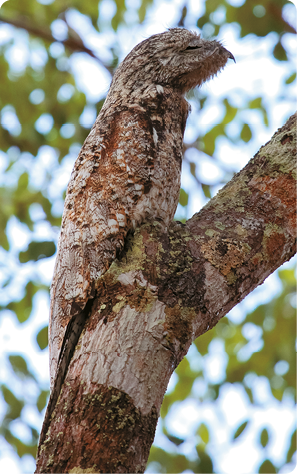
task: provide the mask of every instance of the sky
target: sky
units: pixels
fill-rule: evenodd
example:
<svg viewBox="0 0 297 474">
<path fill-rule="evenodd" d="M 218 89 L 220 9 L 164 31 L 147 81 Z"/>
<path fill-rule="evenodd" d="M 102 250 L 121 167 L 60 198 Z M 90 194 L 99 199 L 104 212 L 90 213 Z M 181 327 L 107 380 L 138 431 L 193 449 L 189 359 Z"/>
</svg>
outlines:
<svg viewBox="0 0 297 474">
<path fill-rule="evenodd" d="M 185 142 L 192 142 L 197 136 L 197 126 L 200 133 L 205 133 L 222 118 L 223 110 L 217 106 L 217 98 L 224 96 L 232 91 L 233 105 L 240 107 L 243 103 L 242 92 L 253 97 L 255 88 L 264 96 L 269 111 L 270 123 L 268 128 L 264 126 L 258 111 L 239 112 L 238 127 L 243 120 L 257 131 L 250 142 L 240 148 L 226 139 L 220 139 L 217 155 L 224 167 L 231 172 L 240 170 L 256 152 L 262 144 L 267 142 L 276 129 L 282 125 L 288 114 L 293 113 L 295 104 L 285 100 L 276 105 L 272 100 L 288 73 L 285 65 L 271 59 L 268 54 L 272 47 L 273 33 L 260 40 L 250 36 L 240 41 L 236 27 L 227 25 L 222 29 L 221 34 L 225 47 L 231 50 L 236 59 L 236 65 L 231 61 L 220 75 L 205 86 L 211 99 L 211 105 L 198 115 L 194 101 L 185 136 Z M 296 415 L 291 399 L 280 410 L 280 405 L 270 394 L 264 380 L 260 380 L 258 389 L 260 404 L 266 406 L 266 410 L 254 408 L 253 425 L 247 434 L 229 450 L 226 446 L 234 429 L 246 418 L 250 406 L 245 394 L 235 385 L 229 387 L 217 403 L 209 405 L 203 412 L 204 420 L 212 421 L 215 444 L 210 447 L 221 473 L 232 474 L 251 473 L 259 461 L 259 452 L 255 447 L 252 429 L 263 424 L 270 425 L 275 433 L 274 441 L 270 447 L 272 460 L 281 462 L 282 444 L 288 442 L 286 435 L 296 421 Z M 34 299 L 33 315 L 21 326 L 8 313 L 0 319 L 0 380 L 9 385 L 11 378 L 10 370 L 3 362 L 6 352 L 23 352 L 31 367 L 47 389 L 48 385 L 48 351 L 40 352 L 35 339 L 36 333 L 47 323 L 49 302 L 47 292 L 39 292 Z M 166 1 L 160 0 L 150 10 L 144 25 L 133 25 L 136 13 L 130 12 L 131 28 L 120 28 L 118 35 L 122 49 L 122 59 L 138 42 L 175 24 L 178 18 L 177 6 L 183 5 L 183 0 Z M 95 108 L 91 105 L 104 97 L 108 89 L 111 78 L 107 71 L 85 54 L 73 54 L 71 64 L 78 87 L 87 95 L 89 105 L 81 119 L 86 127 L 90 127 L 95 119 Z M 102 59 L 109 59 L 108 46 L 116 41 L 115 33 L 107 26 L 103 27 L 113 17 L 114 3 L 110 0 L 104 0 L 101 4 L 100 13 L 103 31 L 100 37 L 87 19 L 72 9 L 67 16 L 68 23 L 86 39 L 85 45 L 99 53 Z M 275 273 L 242 302 L 231 311 L 228 317 L 235 322 L 240 322 L 246 313 L 253 310 L 258 304 L 269 301 L 280 289 L 280 281 Z M 187 399 L 169 418 L 170 430 L 177 435 L 194 431 L 202 415 L 195 399 Z M 206 202 L 205 196 L 197 191 L 197 185 L 189 170 L 189 165 L 183 163 L 182 185 L 191 194 L 186 214 L 180 205 L 176 214 L 182 217 L 189 217 L 199 210 Z M 34 464 L 31 457 L 24 458 L 21 465 L 12 450 L 0 444 L 0 471 L 15 474 L 32 471 Z M 48 147 L 43 147 L 34 165 L 30 161 L 20 162 L 20 171 L 27 166 L 35 180 L 39 183 L 45 170 L 57 163 L 57 155 Z M 205 374 L 212 381 L 220 380 L 224 373 L 223 349 L 217 341 L 213 341 L 209 355 L 205 362 Z M 201 177 L 207 183 L 216 182 L 221 172 L 220 168 L 207 157 L 192 150 L 189 157 L 196 162 Z M 12 255 L 26 248 L 29 236 L 22 225 L 11 219 L 8 236 L 12 246 Z M 78 149 L 74 147 L 71 154 L 64 159 L 53 188 L 48 191 L 54 195 L 67 184 Z M 36 263 L 34 269 L 45 285 L 50 285 L 54 264 L 54 257 Z M 15 48 L 11 59 L 15 67 L 21 67 L 24 60 L 22 37 L 20 33 L 19 45 Z M 39 430 L 43 419 L 29 408 L 23 416 Z M 14 285 L 16 293 L 32 270 L 27 264 L 19 275 L 19 284 Z M 156 444 L 171 450 L 159 425 L 156 437 Z M 52 27 L 52 32 L 58 40 L 63 38 L 63 24 L 58 20 Z M 38 237 L 52 237 L 53 230 L 46 225 L 35 230 Z M 192 442 L 184 443 L 182 448 L 187 456 L 195 456 L 194 436 Z M 203 2 L 191 0 L 189 13 L 200 14 Z M 188 353 L 191 364 L 199 364 L 199 355 L 193 346 Z M 49 116 L 35 124 L 39 130 L 51 126 Z M 292 55 L 296 53 L 296 40 L 284 38 Z M 12 33 L 12 29 L 0 27 L 0 42 Z M 23 425 L 19 424 L 15 428 L 18 435 L 27 436 Z M 20 270 L 13 258 L 9 264 L 11 273 Z M 71 96 L 71 87 L 60 92 L 60 98 Z M 139 0 L 128 0 L 126 5 L 137 8 Z M 197 381 L 196 391 L 203 390 L 203 381 Z M 173 374 L 168 390 L 172 390 L 176 382 Z M 71 123 L 63 131 L 71 137 Z M 287 7 L 287 15 L 291 18 L 295 12 Z M 43 62 L 42 52 L 33 60 Z M 0 152 L 0 172 L 1 159 L 5 166 L 5 157 Z M 239 5 L 242 0 L 232 0 L 233 5 Z M 13 115 L 7 115 L 8 119 L 13 123 Z M 186 24 L 188 28 L 195 29 L 194 25 Z M 38 91 L 34 100 L 39 101 Z M 296 91 L 292 86 L 292 98 Z M 285 267 L 293 267 L 290 261 Z M 37 206 L 35 210 L 37 216 L 39 211 Z M 45 0 L 39 3 L 51 3 Z"/>
</svg>

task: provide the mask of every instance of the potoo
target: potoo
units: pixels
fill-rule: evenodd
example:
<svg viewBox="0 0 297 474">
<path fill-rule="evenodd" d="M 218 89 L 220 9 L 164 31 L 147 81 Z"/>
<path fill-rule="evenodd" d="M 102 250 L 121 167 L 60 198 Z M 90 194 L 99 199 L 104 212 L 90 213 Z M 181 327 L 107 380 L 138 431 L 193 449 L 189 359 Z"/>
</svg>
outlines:
<svg viewBox="0 0 297 474">
<path fill-rule="evenodd" d="M 95 296 L 98 282 L 116 258 L 121 256 L 127 234 L 145 222 L 159 221 L 165 230 L 173 219 L 179 199 L 183 138 L 189 107 L 184 97 L 186 92 L 216 75 L 233 55 L 216 40 L 206 40 L 194 33 L 182 28 L 175 28 L 163 33 L 154 35 L 138 44 L 127 56 L 116 71 L 103 107 L 83 146 L 75 163 L 67 191 L 51 292 L 50 325 L 50 365 L 52 393 L 46 417 L 50 416 L 57 400 L 69 363 Z"/>
</svg>

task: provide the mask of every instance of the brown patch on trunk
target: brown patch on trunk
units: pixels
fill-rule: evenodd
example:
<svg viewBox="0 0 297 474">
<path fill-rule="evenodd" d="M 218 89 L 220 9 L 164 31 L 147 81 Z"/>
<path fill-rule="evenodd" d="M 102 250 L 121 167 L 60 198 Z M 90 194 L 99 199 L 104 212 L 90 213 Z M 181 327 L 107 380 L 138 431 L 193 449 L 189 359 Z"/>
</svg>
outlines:
<svg viewBox="0 0 297 474">
<path fill-rule="evenodd" d="M 284 249 L 284 244 L 285 246 L 286 239 L 283 233 L 273 232 L 271 232 L 268 239 L 266 240 L 265 245 L 266 255 L 268 256 L 269 260 L 272 264 L 275 264 L 279 259 Z"/>
<path fill-rule="evenodd" d="M 221 239 L 216 237 L 201 245 L 201 250 L 205 258 L 213 265 L 219 269 L 222 275 L 226 276 L 231 270 L 241 266 L 246 259 L 249 252 L 248 245 L 235 240 L 227 239 Z"/>
<path fill-rule="evenodd" d="M 169 348 L 172 344 L 174 348 L 174 341 L 178 340 L 180 344 L 180 348 L 182 351 L 184 347 L 189 341 L 189 334 L 191 333 L 192 327 L 191 320 L 189 316 L 185 317 L 182 316 L 182 312 L 180 306 L 176 306 L 172 308 L 167 307 L 165 311 L 166 315 L 166 319 L 164 325 L 164 330 L 168 333 L 166 338 L 169 344 Z"/>
<path fill-rule="evenodd" d="M 158 415 L 154 406 L 149 414 L 143 415 L 135 406 L 131 398 L 125 393 L 114 388 L 101 385 L 93 387 L 93 390 L 88 393 L 84 393 L 84 388 L 77 379 L 68 389 L 64 390 L 56 408 L 54 416 L 58 416 L 53 424 L 45 442 L 47 455 L 45 457 L 42 447 L 36 472 L 48 473 L 73 472 L 80 472 L 84 469 L 96 473 L 108 473 L 112 472 L 123 473 L 135 472 L 140 473 L 144 471 L 151 444 L 154 437 L 156 422 Z"/>
<path fill-rule="evenodd" d="M 283 145 L 287 143 L 292 141 L 293 140 L 293 136 L 285 134 L 283 138 L 281 140 L 281 144 Z"/>
<path fill-rule="evenodd" d="M 268 176 L 263 177 L 259 179 L 256 185 L 262 192 L 266 192 L 270 194 L 273 198 L 277 198 L 282 204 L 284 209 L 284 213 L 286 214 L 289 221 L 289 230 L 294 236 L 296 232 L 296 181 L 292 175 L 292 172 L 287 174 L 280 174 L 275 178 Z"/>
</svg>

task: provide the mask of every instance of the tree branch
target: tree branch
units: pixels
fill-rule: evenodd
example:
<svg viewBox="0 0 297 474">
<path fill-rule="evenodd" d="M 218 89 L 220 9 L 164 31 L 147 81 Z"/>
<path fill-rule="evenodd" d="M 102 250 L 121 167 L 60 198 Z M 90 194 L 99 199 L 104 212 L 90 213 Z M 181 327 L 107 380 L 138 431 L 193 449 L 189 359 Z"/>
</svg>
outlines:
<svg viewBox="0 0 297 474">
<path fill-rule="evenodd" d="M 278 267 L 293 256 L 296 250 L 296 228 L 295 221 L 296 199 L 296 113 L 250 161 L 203 209 L 184 224 L 173 222 L 165 234 L 156 223 L 144 225 L 129 238 L 123 258 L 114 262 L 102 278 L 98 294 L 73 357 L 57 404 L 44 442 L 40 445 L 36 472 L 117 472 L 144 472 L 164 394 L 172 372 L 187 352 L 193 340 L 217 324 L 221 318 Z"/>
<path fill-rule="evenodd" d="M 89 55 L 93 58 L 97 60 L 103 68 L 104 67 L 112 76 L 114 72 L 113 68 L 110 67 L 103 63 L 99 57 L 93 53 L 93 51 L 86 47 L 76 31 L 77 38 L 71 37 L 64 40 L 58 40 L 54 38 L 48 29 L 44 27 L 39 28 L 34 25 L 29 23 L 26 18 L 22 17 L 11 19 L 5 18 L 1 16 L 0 18 L 0 22 L 6 23 L 11 25 L 17 28 L 21 28 L 26 30 L 30 35 L 36 36 L 46 41 L 51 43 L 55 42 L 59 42 L 69 49 L 74 52 L 83 52 Z M 69 30 L 68 24 L 65 20 L 65 22 Z"/>
</svg>

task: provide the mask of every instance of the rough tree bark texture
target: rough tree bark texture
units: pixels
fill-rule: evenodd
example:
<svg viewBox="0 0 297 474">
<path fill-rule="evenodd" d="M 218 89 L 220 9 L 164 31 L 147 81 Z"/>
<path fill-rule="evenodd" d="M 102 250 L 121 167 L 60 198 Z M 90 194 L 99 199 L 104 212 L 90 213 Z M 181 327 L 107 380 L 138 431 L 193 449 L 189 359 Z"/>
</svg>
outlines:
<svg viewBox="0 0 297 474">
<path fill-rule="evenodd" d="M 193 340 L 216 325 L 221 318 L 278 267 L 293 256 L 296 250 L 296 113 L 250 161 L 203 209 L 184 224 L 172 222 L 168 232 L 164 234 L 157 224 L 144 225 L 129 238 L 123 257 L 113 263 L 103 277 L 92 310 L 73 357 L 45 439 L 40 445 L 36 472 L 56 473 L 60 472 L 131 473 L 144 471 L 153 439 L 162 400 L 172 373 L 187 352 Z"/>
</svg>

